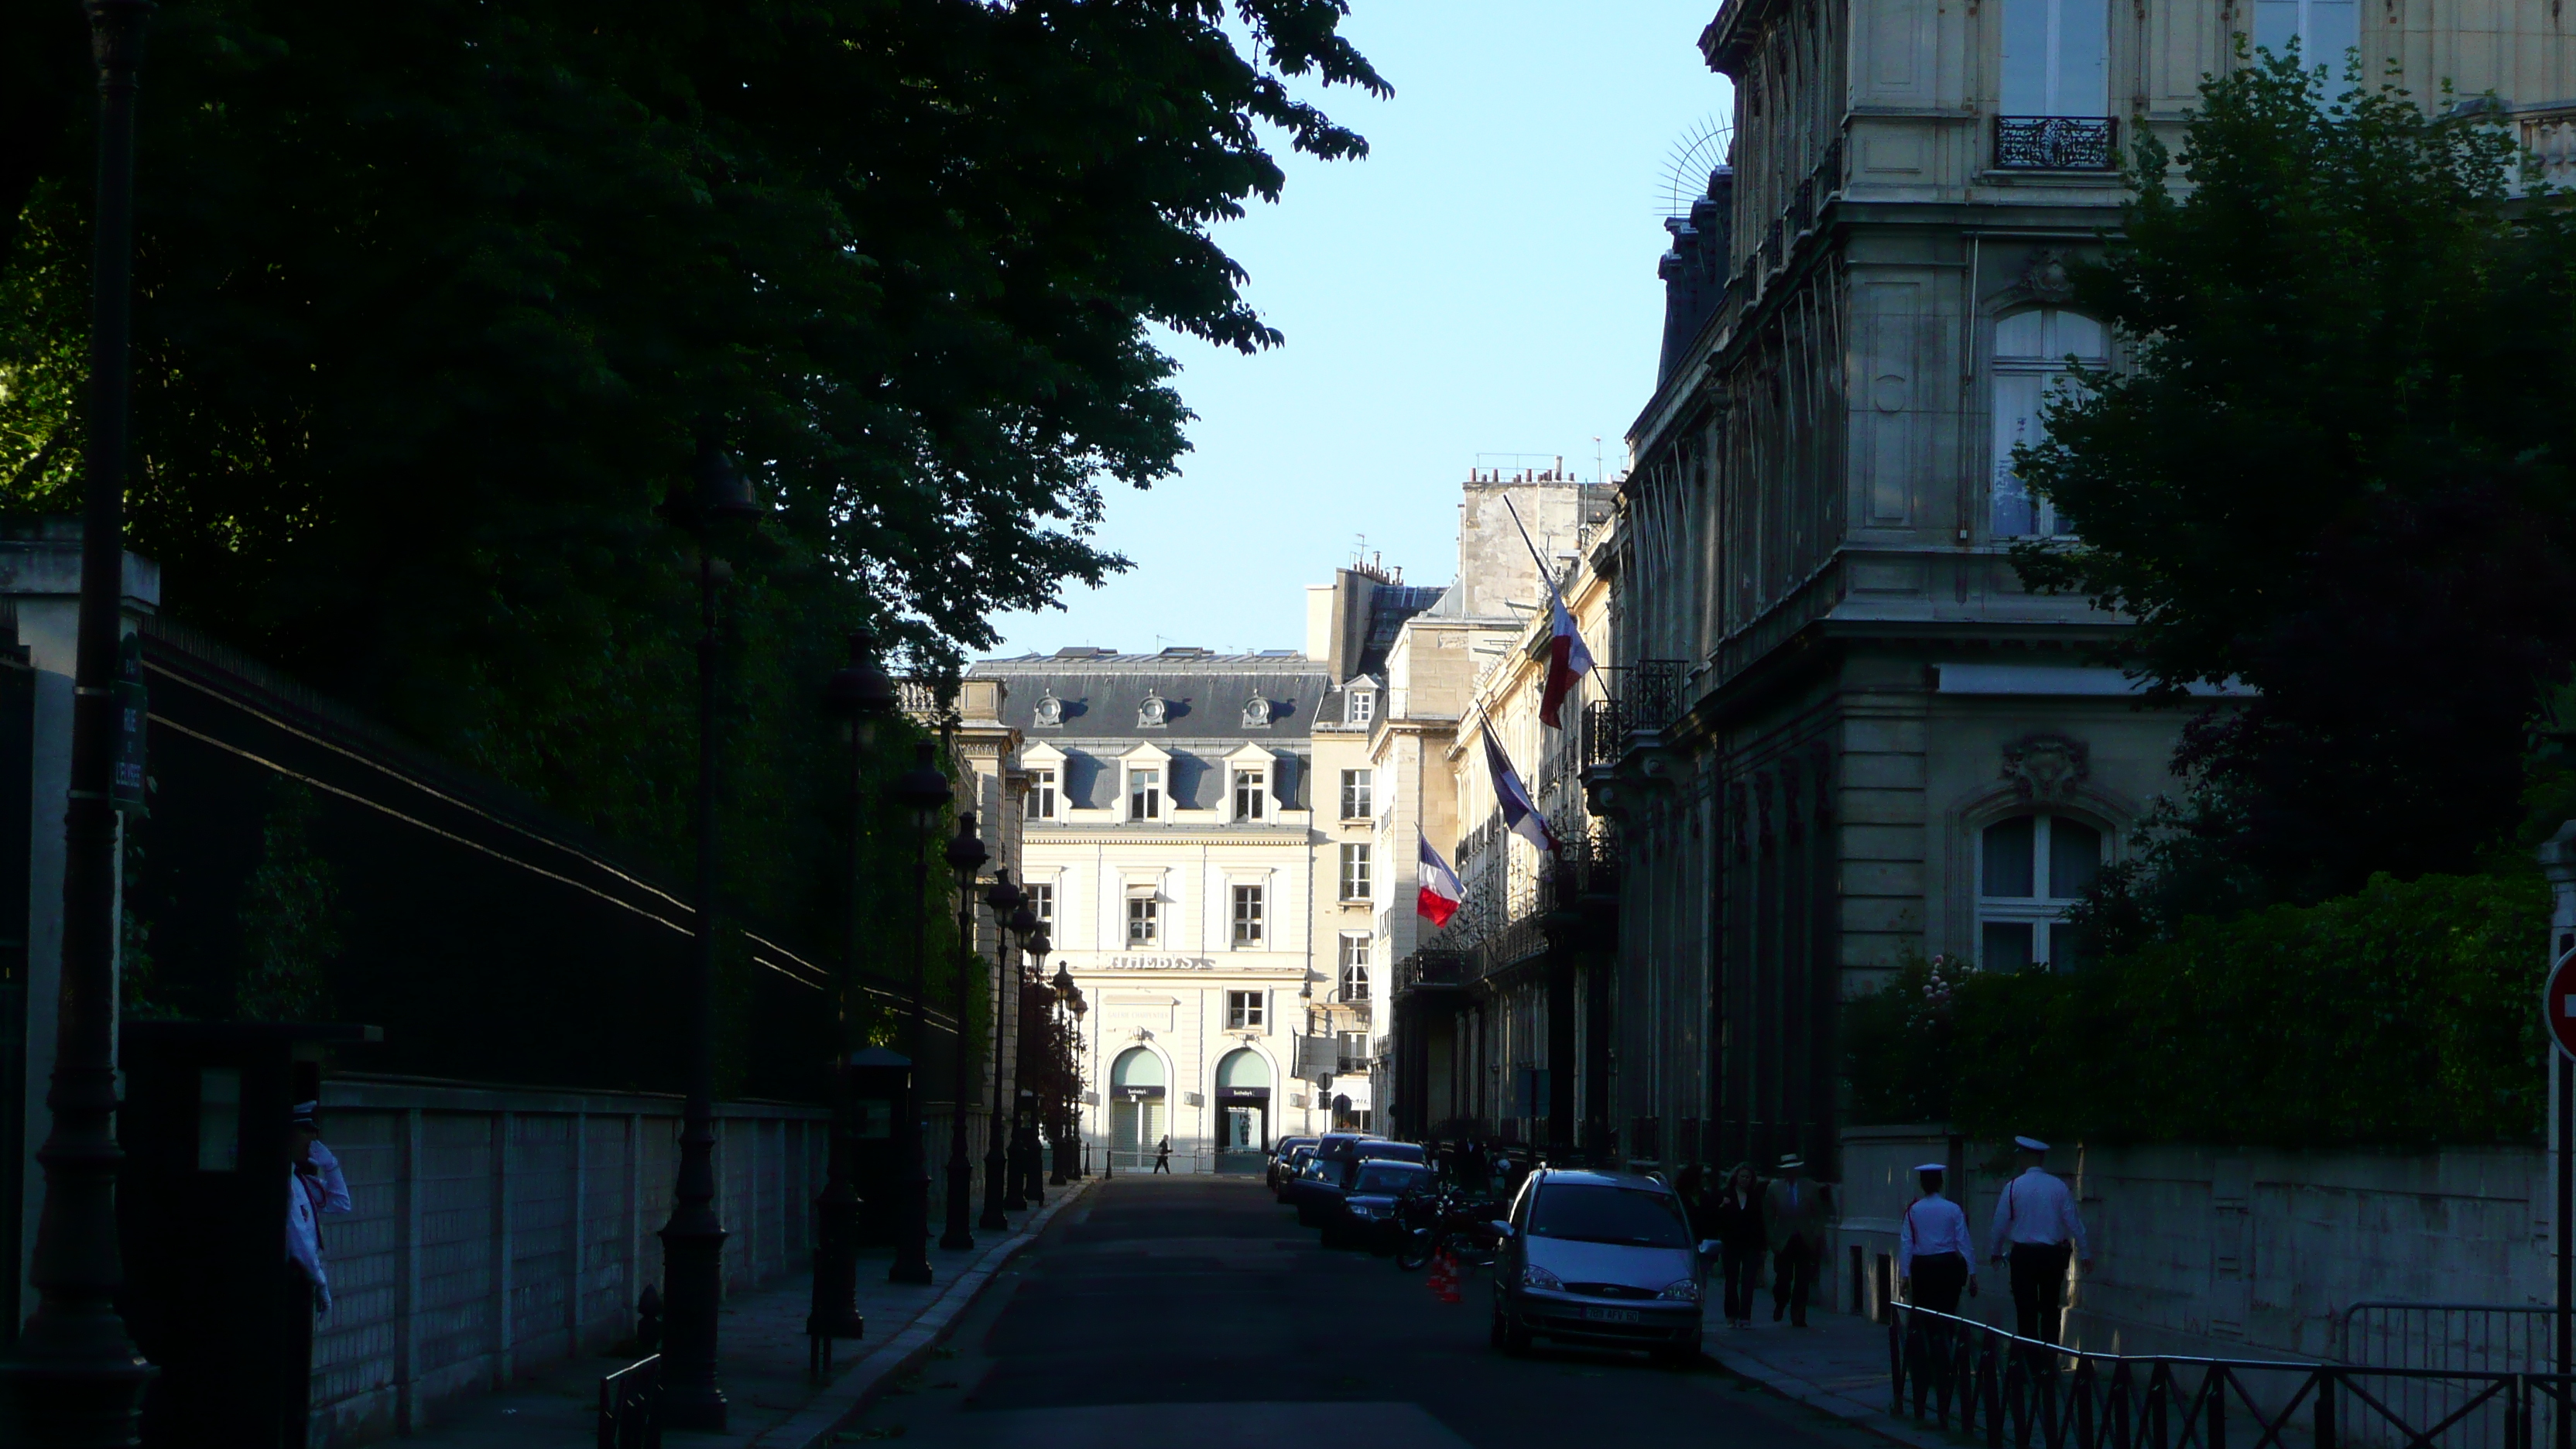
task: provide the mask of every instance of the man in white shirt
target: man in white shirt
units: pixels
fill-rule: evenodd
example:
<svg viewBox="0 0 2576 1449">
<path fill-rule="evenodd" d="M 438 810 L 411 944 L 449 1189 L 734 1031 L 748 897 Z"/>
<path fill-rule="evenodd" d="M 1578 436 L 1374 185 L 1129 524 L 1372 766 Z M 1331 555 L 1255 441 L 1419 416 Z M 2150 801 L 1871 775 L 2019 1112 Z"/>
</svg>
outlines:
<svg viewBox="0 0 2576 1449">
<path fill-rule="evenodd" d="M 352 1202 L 344 1174 L 334 1154 L 319 1139 L 316 1101 L 295 1105 L 291 1147 L 286 1244 L 287 1257 L 310 1284 L 314 1313 L 326 1313 L 332 1304 L 323 1260 L 319 1215 L 350 1213 Z"/>
<path fill-rule="evenodd" d="M 1942 1194 L 1946 1165 L 1927 1162 L 1916 1169 L 1922 1193 L 1901 1218 L 1898 1251 L 1899 1288 L 1914 1305 L 1945 1314 L 1956 1314 L 1963 1289 L 1973 1293 L 1972 1240 L 1965 1212 Z"/>
<path fill-rule="evenodd" d="M 2092 1259 L 2083 1222 L 2067 1183 L 2043 1168 L 2048 1144 L 2026 1136 L 2015 1138 L 2020 1175 L 2008 1181 L 1999 1197 L 1990 1234 L 1989 1253 L 1995 1263 L 2009 1262 L 2011 1288 L 2016 1310 L 2017 1334 L 2054 1345 L 2060 1338 L 2060 1304 L 2070 1258 L 2079 1259 L 2089 1271 Z"/>
</svg>

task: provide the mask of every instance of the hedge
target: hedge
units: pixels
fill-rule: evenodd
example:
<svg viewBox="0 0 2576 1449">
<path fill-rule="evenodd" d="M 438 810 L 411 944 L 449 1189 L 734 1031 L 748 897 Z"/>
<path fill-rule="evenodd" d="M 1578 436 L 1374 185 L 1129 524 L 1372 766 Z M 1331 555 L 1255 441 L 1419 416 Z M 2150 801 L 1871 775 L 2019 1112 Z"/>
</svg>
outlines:
<svg viewBox="0 0 2576 1449">
<path fill-rule="evenodd" d="M 1856 1122 L 1948 1121 L 1972 1136 L 2027 1134 L 2109 1141 L 2188 1141 L 2298 1146 L 2536 1141 L 2545 1119 L 2544 1041 L 2537 1011 L 2550 911 L 2547 887 L 2532 877 L 2426 877 L 2406 883 L 2381 875 L 2357 894 L 2306 907 L 2280 907 L 2225 921 L 2190 920 L 2169 940 L 2073 973 L 1984 974 L 1947 959 L 1909 963 L 1883 990 L 1847 1004 L 1845 1041 Z"/>
</svg>

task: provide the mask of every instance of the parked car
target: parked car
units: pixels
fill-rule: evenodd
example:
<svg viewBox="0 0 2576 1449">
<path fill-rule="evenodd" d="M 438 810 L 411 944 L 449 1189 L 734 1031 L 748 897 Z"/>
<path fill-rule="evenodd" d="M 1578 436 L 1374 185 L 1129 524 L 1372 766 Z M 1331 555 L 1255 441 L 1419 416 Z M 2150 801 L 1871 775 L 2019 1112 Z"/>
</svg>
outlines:
<svg viewBox="0 0 2576 1449">
<path fill-rule="evenodd" d="M 1292 1148 L 1272 1169 L 1271 1179 L 1275 1200 L 1283 1204 L 1290 1202 L 1289 1191 L 1292 1183 L 1298 1178 L 1313 1159 L 1315 1150 L 1311 1144 Z"/>
<path fill-rule="evenodd" d="M 1402 1204 L 1408 1198 L 1434 1192 L 1438 1177 L 1427 1164 L 1385 1156 L 1366 1156 L 1353 1162 L 1345 1190 L 1329 1203 L 1322 1238 L 1324 1247 L 1363 1246 L 1380 1253 L 1395 1248 Z"/>
<path fill-rule="evenodd" d="M 1322 1147 L 1295 1189 L 1294 1201 L 1298 1207 L 1300 1225 L 1330 1228 L 1341 1200 L 1350 1190 L 1356 1175 L 1365 1164 L 1381 1161 L 1423 1165 L 1426 1153 L 1420 1145 L 1365 1137 L 1346 1144 L 1334 1158 L 1325 1158 Z"/>
<path fill-rule="evenodd" d="M 1570 1344 L 1642 1349 L 1664 1364 L 1685 1365 L 1698 1358 L 1702 1324 L 1700 1256 L 1713 1245 L 1694 1243 L 1678 1198 L 1667 1185 L 1641 1174 L 1544 1168 L 1532 1172 L 1498 1230 L 1505 1238 L 1494 1276 L 1491 1344 L 1508 1353 L 1520 1353 L 1539 1337 Z"/>
<path fill-rule="evenodd" d="M 1318 1226 L 1321 1220 L 1310 1206 L 1322 1192 L 1339 1192 L 1341 1167 L 1353 1159 L 1359 1144 L 1383 1140 L 1359 1133 L 1329 1132 L 1317 1139 L 1312 1157 L 1298 1173 L 1287 1180 L 1280 1195 L 1281 1202 L 1297 1208 L 1301 1226 Z"/>
<path fill-rule="evenodd" d="M 1297 1148 L 1311 1149 L 1319 1140 L 1313 1136 L 1281 1137 L 1275 1144 L 1265 1170 L 1265 1185 L 1275 1193 L 1279 1190 L 1282 1179 L 1282 1166 Z"/>
</svg>

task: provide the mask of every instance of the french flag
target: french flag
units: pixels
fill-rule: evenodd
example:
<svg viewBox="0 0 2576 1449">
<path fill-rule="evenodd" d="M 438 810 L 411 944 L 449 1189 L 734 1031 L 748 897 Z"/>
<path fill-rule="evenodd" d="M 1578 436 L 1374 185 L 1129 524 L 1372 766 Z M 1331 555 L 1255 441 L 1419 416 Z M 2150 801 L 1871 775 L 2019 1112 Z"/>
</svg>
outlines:
<svg viewBox="0 0 2576 1449">
<path fill-rule="evenodd" d="M 1426 835 L 1419 835 L 1419 849 L 1417 913 L 1430 920 L 1435 929 L 1444 926 L 1455 913 L 1463 900 L 1463 885 L 1454 871 L 1429 844 Z"/>
<path fill-rule="evenodd" d="M 1578 681 L 1592 670 L 1594 662 L 1581 638 L 1574 620 L 1553 580 L 1549 580 L 1552 614 L 1552 633 L 1549 645 L 1547 670 L 1539 712 L 1542 719 L 1550 728 L 1563 729 L 1559 716 L 1563 702 L 1574 690 Z"/>
<path fill-rule="evenodd" d="M 1558 843 L 1544 816 L 1536 808 L 1531 796 L 1489 728 L 1481 734 L 1498 807 L 1507 830 L 1525 839 L 1544 854 L 1554 855 Z"/>
</svg>

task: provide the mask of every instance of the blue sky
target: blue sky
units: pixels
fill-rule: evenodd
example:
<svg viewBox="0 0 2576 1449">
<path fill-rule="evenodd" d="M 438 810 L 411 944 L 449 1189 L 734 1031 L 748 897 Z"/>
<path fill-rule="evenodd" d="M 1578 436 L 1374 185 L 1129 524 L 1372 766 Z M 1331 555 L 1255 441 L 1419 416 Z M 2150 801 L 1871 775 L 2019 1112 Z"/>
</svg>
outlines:
<svg viewBox="0 0 2576 1449">
<path fill-rule="evenodd" d="M 1290 177 L 1281 201 L 1220 229 L 1219 241 L 1251 274 L 1246 294 L 1288 341 L 1250 359 L 1176 337 L 1164 345 L 1183 364 L 1177 387 L 1197 418 L 1179 476 L 1142 492 L 1112 484 L 1101 541 L 1136 565 L 1099 589 L 1072 588 L 1062 610 L 1002 616 L 1003 654 L 1097 644 L 1141 652 L 1176 644 L 1252 650 L 1303 645 L 1303 588 L 1352 558 L 1360 537 L 1411 583 L 1446 583 L 1454 570 L 1456 490 L 1470 468 L 1563 457 L 1583 477 L 1622 466 L 1624 429 L 1648 399 L 1660 331 L 1664 193 L 1676 145 L 1730 108 L 1726 81 L 1705 69 L 1694 44 L 1718 0 L 1355 0 L 1345 31 L 1396 88 L 1389 102 L 1339 90 L 1321 96 L 1329 112 L 1370 139 L 1368 160 L 1329 164 L 1282 156 Z"/>
</svg>

